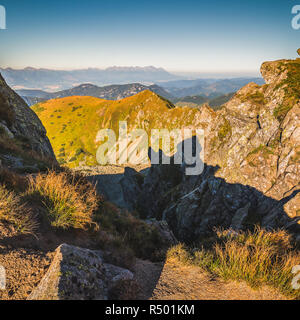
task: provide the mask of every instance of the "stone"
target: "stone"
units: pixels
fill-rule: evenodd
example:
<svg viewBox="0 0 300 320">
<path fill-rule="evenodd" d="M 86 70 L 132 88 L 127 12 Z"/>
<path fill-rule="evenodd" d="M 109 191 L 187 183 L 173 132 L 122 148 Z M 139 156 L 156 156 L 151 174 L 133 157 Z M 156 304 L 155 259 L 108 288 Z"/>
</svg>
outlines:
<svg viewBox="0 0 300 320">
<path fill-rule="evenodd" d="M 121 280 L 133 280 L 133 274 L 128 270 L 119 267 L 104 263 L 102 256 L 102 252 L 77 247 L 65 244 L 62 244 L 56 249 L 54 258 L 46 274 L 33 292 L 29 295 L 28 300 L 107 300 L 109 290 L 113 287 L 115 283 Z"/>
</svg>

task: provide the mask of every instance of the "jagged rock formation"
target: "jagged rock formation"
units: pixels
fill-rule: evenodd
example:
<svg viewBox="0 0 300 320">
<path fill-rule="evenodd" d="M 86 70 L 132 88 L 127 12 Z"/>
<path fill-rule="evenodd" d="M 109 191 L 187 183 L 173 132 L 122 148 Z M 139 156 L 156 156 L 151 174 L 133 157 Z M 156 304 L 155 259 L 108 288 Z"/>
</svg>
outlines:
<svg viewBox="0 0 300 320">
<path fill-rule="evenodd" d="M 104 263 L 100 251 L 95 251 L 72 246 L 67 244 L 63 244 L 56 249 L 54 258 L 48 271 L 35 290 L 30 295 L 27 300 L 107 300 L 109 295 L 109 291 L 118 281 L 133 280 L 133 274 L 128 270 L 119 267 Z"/>
<path fill-rule="evenodd" d="M 183 168 L 162 165 L 152 166 L 145 178 L 138 201 L 138 208 L 145 218 L 153 217 L 166 220 L 175 234 L 180 240 L 193 241 L 210 233 L 214 227 L 231 227 L 241 229 L 258 224 L 272 228 L 283 227 L 299 233 L 300 207 L 300 95 L 300 59 L 267 62 L 262 65 L 261 72 L 266 81 L 266 85 L 260 86 L 251 82 L 243 88 L 219 111 L 215 112 L 208 107 L 202 108 L 197 120 L 205 130 L 205 170 L 200 176 L 185 176 Z M 178 182 L 178 170 L 182 171 Z"/>
<path fill-rule="evenodd" d="M 32 156 L 31 152 L 33 152 L 40 157 L 55 158 L 51 145 L 46 135 L 46 131 L 41 122 L 35 114 L 26 104 L 5 82 L 0 74 L 0 137 L 1 141 L 0 150 L 0 160 L 5 164 L 19 167 L 23 165 L 26 155 L 29 161 Z"/>
</svg>

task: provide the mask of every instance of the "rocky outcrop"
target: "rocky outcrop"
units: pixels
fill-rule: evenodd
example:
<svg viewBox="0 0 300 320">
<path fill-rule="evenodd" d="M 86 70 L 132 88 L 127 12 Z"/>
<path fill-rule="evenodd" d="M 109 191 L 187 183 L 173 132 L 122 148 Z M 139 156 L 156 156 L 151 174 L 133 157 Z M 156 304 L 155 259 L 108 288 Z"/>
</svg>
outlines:
<svg viewBox="0 0 300 320">
<path fill-rule="evenodd" d="M 28 154 L 32 151 L 41 157 L 51 158 L 55 158 L 51 145 L 46 135 L 46 131 L 41 122 L 35 114 L 26 104 L 5 82 L 0 74 L 0 137 L 2 141 L 1 144 L 0 156 L 3 163 L 7 163 L 13 166 L 13 164 L 22 163 L 24 156 L 23 151 Z M 29 159 L 32 156 L 28 156 Z"/>
<path fill-rule="evenodd" d="M 117 267 L 103 262 L 102 253 L 99 251 L 94 251 L 64 244 L 56 248 L 55 256 L 51 265 L 48 271 L 35 290 L 30 295 L 27 300 L 107 300 L 110 290 L 118 281 L 133 280 L 133 274 L 128 270 Z"/>
<path fill-rule="evenodd" d="M 242 88 L 221 110 L 215 112 L 207 107 L 200 111 L 197 120 L 205 130 L 205 168 L 200 176 L 186 176 L 183 167 L 158 165 L 152 166 L 144 180 L 139 197 L 138 208 L 145 219 L 153 217 L 166 220 L 178 239 L 186 241 L 194 241 L 209 234 L 216 227 L 243 229 L 259 224 L 268 228 L 286 228 L 296 233 L 300 232 L 300 160 L 300 59 L 267 62 L 262 65 L 261 72 L 267 84 L 261 86 L 251 83 Z"/>
</svg>

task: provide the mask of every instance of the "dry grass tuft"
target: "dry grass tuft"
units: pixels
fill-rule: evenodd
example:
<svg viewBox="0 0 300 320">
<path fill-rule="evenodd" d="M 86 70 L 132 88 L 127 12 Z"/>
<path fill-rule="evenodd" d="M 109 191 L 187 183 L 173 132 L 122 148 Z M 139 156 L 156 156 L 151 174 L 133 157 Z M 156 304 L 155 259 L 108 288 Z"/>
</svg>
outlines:
<svg viewBox="0 0 300 320">
<path fill-rule="evenodd" d="M 292 281 L 295 275 L 292 272 L 293 267 L 300 264 L 300 252 L 293 248 L 291 237 L 283 230 L 269 232 L 258 227 L 252 232 L 249 231 L 245 232 L 236 233 L 231 230 L 224 231 L 218 230 L 216 242 L 211 249 L 198 248 L 194 249 L 188 248 L 181 244 L 170 249 L 168 253 L 168 258 L 176 259 L 182 263 L 195 265 L 218 276 L 226 280 L 241 280 L 246 281 L 252 288 L 257 288 L 263 285 L 268 285 L 278 289 L 285 295 L 296 299 L 300 299 L 300 291 L 292 288 Z"/>
<path fill-rule="evenodd" d="M 57 173 L 54 171 L 49 171 L 48 174 L 39 174 L 35 177 L 29 177 L 29 185 L 25 195 L 36 200 L 43 204 L 47 212 L 47 217 L 51 225 L 56 228 L 67 229 L 72 228 L 81 229 L 85 229 L 92 224 L 92 216 L 97 207 L 98 199 L 96 193 L 95 187 L 86 181 L 83 181 L 75 175 L 65 172 Z"/>
<path fill-rule="evenodd" d="M 0 219 L 11 223 L 19 234 L 30 234 L 34 235 L 37 228 L 37 223 L 34 217 L 31 213 L 21 201 L 20 197 L 13 192 L 8 190 L 2 185 L 0 185 Z"/>
</svg>

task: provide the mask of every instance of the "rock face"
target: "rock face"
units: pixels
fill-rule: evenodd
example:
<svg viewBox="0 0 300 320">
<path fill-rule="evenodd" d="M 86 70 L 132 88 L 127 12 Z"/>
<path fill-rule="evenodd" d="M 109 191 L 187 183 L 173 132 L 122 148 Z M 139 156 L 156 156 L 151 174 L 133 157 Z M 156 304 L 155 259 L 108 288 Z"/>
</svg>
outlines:
<svg viewBox="0 0 300 320">
<path fill-rule="evenodd" d="M 242 88 L 221 110 L 215 112 L 207 107 L 201 109 L 197 121 L 205 130 L 205 168 L 200 176 L 185 176 L 183 167 L 158 165 L 152 166 L 144 180 L 139 196 L 138 207 L 144 218 L 154 218 L 166 220 L 178 239 L 186 241 L 194 241 L 209 234 L 214 227 L 242 229 L 259 224 L 264 227 L 273 228 L 283 227 L 297 233 L 299 233 L 300 207 L 300 59 L 267 62 L 262 65 L 261 72 L 267 84 L 261 86 L 251 83 Z"/>
<path fill-rule="evenodd" d="M 57 248 L 54 259 L 48 271 L 37 287 L 28 298 L 28 300 L 107 300 L 109 290 L 119 281 L 133 279 L 133 274 L 128 270 L 104 263 L 100 252 L 76 247 L 64 244 Z"/>
<path fill-rule="evenodd" d="M 9 87 L 0 74 L 0 137 L 2 141 L 6 141 L 6 144 L 11 152 L 5 152 L 5 145 L 1 145 L 0 156 L 4 163 L 10 159 L 16 158 L 17 154 L 20 158 L 19 161 L 22 162 L 23 155 L 21 155 L 22 151 L 33 151 L 40 156 L 50 158 L 55 158 L 52 148 L 48 139 L 46 136 L 46 131 L 41 122 L 35 114 L 17 94 L 11 89 Z"/>
</svg>

